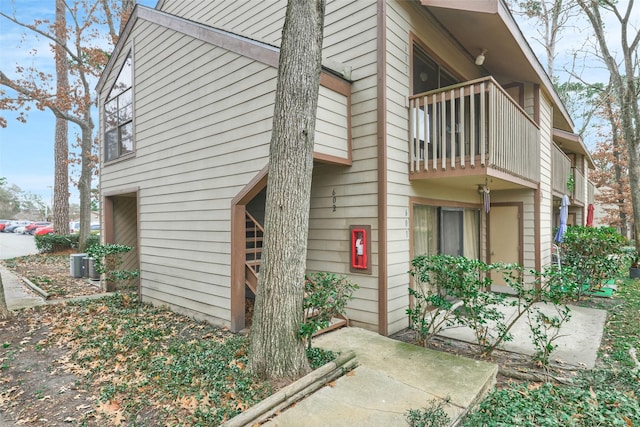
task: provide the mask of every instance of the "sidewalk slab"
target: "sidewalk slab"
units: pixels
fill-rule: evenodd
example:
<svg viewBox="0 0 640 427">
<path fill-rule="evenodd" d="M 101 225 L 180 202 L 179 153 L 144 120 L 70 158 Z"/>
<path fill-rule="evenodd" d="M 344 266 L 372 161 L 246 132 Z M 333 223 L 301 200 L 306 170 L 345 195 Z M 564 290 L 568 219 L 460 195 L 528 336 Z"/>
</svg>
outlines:
<svg viewBox="0 0 640 427">
<path fill-rule="evenodd" d="M 421 409 L 433 400 L 449 400 L 444 409 L 454 421 L 463 415 L 493 387 L 497 371 L 497 365 L 431 350 L 395 340 L 364 329 L 350 327 L 337 330 L 314 338 L 314 346 L 337 352 L 354 351 L 360 365 L 355 370 L 316 392 L 274 418 L 264 425 L 273 427 L 306 426 L 381 426 L 406 426 L 405 413 L 410 409 Z"/>
<path fill-rule="evenodd" d="M 574 366 L 591 369 L 595 367 L 598 350 L 602 340 L 604 327 L 607 317 L 607 311 L 598 309 L 569 305 L 571 318 L 561 326 L 559 338 L 553 343 L 559 345 L 551 354 L 551 360 Z M 513 337 L 512 341 L 503 342 L 499 348 L 504 350 L 527 355 L 535 355 L 536 349 L 532 342 L 528 320 L 525 314 L 515 323 L 511 330 Z M 457 327 L 444 330 L 438 335 L 445 337 L 476 344 L 474 332 L 471 328 L 463 327 Z M 554 316 L 558 314 L 552 304 L 536 303 L 537 307 L 548 316 Z M 516 315 L 516 307 L 501 307 L 507 320 Z"/>
<path fill-rule="evenodd" d="M 7 306 L 10 310 L 14 310 L 36 306 L 45 304 L 45 300 L 39 295 L 32 291 L 12 272 L 0 264 L 0 272 L 5 293 L 5 298 Z"/>
</svg>

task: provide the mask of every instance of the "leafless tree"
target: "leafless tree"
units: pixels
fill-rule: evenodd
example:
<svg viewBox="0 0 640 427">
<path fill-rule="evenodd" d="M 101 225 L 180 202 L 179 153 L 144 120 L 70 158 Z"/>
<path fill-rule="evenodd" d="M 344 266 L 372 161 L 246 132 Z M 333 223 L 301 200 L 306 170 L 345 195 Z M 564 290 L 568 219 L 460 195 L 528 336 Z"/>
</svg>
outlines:
<svg viewBox="0 0 640 427">
<path fill-rule="evenodd" d="M 629 0 L 626 4 L 613 0 L 577 0 L 578 4 L 587 17 L 593 28 L 600 57 L 606 66 L 610 76 L 612 98 L 619 115 L 621 135 L 626 144 L 628 160 L 629 181 L 633 210 L 635 235 L 640 237 L 640 108 L 639 104 L 640 84 L 640 66 L 638 54 L 638 46 L 640 42 L 640 33 L 637 22 L 631 20 L 638 17 L 638 8 L 634 7 L 634 0 Z M 614 18 L 620 29 L 619 37 L 611 37 L 610 28 L 605 28 L 603 13 Z M 640 251 L 640 239 L 636 238 L 636 249 Z"/>
</svg>

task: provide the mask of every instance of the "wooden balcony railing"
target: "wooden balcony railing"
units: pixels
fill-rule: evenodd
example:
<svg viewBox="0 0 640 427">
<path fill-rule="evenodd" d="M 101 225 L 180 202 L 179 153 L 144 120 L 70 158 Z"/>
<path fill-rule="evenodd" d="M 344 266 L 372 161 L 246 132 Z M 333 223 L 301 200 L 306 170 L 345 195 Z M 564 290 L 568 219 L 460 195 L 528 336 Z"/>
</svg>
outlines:
<svg viewBox="0 0 640 427">
<path fill-rule="evenodd" d="M 554 143 L 552 150 L 552 190 L 560 195 L 566 194 L 572 196 L 571 191 L 569 191 L 568 184 L 571 174 L 572 174 L 571 161 L 567 155 L 558 147 Z"/>
<path fill-rule="evenodd" d="M 459 168 L 472 168 L 479 167 L 492 168 L 534 182 L 539 181 L 539 127 L 528 115 L 500 86 L 493 78 L 488 77 L 409 97 L 410 136 L 409 134 L 410 168 L 411 173 L 428 173 L 432 171 L 449 171 Z"/>
<path fill-rule="evenodd" d="M 577 169 L 573 167 L 574 187 L 573 198 L 574 202 L 584 204 L 586 196 L 586 179 L 583 173 Z"/>
</svg>

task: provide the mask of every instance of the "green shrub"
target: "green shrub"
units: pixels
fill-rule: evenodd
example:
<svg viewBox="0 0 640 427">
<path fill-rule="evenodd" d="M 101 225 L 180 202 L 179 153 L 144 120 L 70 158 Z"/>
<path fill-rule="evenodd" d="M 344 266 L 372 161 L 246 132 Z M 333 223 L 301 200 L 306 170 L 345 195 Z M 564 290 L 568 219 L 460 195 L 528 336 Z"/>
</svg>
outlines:
<svg viewBox="0 0 640 427">
<path fill-rule="evenodd" d="M 119 269 L 122 263 L 122 254 L 126 253 L 134 249 L 130 246 L 119 244 L 94 244 L 86 250 L 87 257 L 94 259 L 94 269 L 97 274 L 106 274 L 106 280 L 112 282 L 126 281 L 137 278 L 140 273 L 136 270 L 132 271 Z"/>
<path fill-rule="evenodd" d="M 100 236 L 96 234 L 90 234 L 87 238 L 85 242 L 85 247 L 87 250 L 93 246 L 99 244 L 100 242 Z"/>
<path fill-rule="evenodd" d="M 535 358 L 547 364 L 549 355 L 556 347 L 553 343 L 557 338 L 559 328 L 570 316 L 568 307 L 563 305 L 572 276 L 555 267 L 546 270 L 542 273 L 530 271 L 536 281 L 525 287 L 523 268 L 515 264 L 487 264 L 482 261 L 446 255 L 423 255 L 413 259 L 410 274 L 414 279 L 414 288 L 408 290 L 413 299 L 413 306 L 407 309 L 411 328 L 416 332 L 416 342 L 424 347 L 432 337 L 449 327 L 466 326 L 474 332 L 477 345 L 484 355 L 490 355 L 501 343 L 513 339 L 510 331 L 515 323 L 526 314 L 530 321 L 532 341 L 538 350 Z M 489 276 L 501 275 L 505 282 L 516 294 L 509 296 L 489 291 L 492 281 Z M 557 316 L 547 316 L 533 305 L 539 301 L 550 303 L 557 311 Z M 504 307 L 513 307 L 516 313 L 507 320 Z"/>
<path fill-rule="evenodd" d="M 426 407 L 419 409 L 410 409 L 404 414 L 407 422 L 410 427 L 443 427 L 451 425 L 451 420 L 448 414 L 444 411 L 443 407 L 450 402 L 450 398 L 448 397 L 443 401 L 435 399 L 429 402 L 429 403 Z"/>
<path fill-rule="evenodd" d="M 561 245 L 561 260 L 563 265 L 573 270 L 576 279 L 575 298 L 579 299 L 584 289 L 599 289 L 605 281 L 616 276 L 625 260 L 623 250 L 624 238 L 611 227 L 593 227 L 569 226 L 563 237 L 563 241 Z"/>
<path fill-rule="evenodd" d="M 429 339 L 445 328 L 455 326 L 467 326 L 473 330 L 477 343 L 483 354 L 490 354 L 500 343 L 511 339 L 509 331 L 517 319 L 523 314 L 524 310 L 518 310 L 518 316 L 506 322 L 504 313 L 499 307 L 508 305 L 529 307 L 533 302 L 533 296 L 522 285 L 522 268 L 516 265 L 487 264 L 479 260 L 445 255 L 424 255 L 413 258 L 410 273 L 414 278 L 416 288 L 408 290 L 414 298 L 414 305 L 406 311 L 410 319 L 411 328 L 415 329 L 417 342 L 425 346 Z M 502 275 L 507 283 L 519 293 L 515 300 L 507 300 L 507 296 L 489 291 L 492 281 L 489 276 L 490 273 Z"/>
<path fill-rule="evenodd" d="M 311 347 L 306 349 L 306 355 L 310 365 L 311 369 L 317 369 L 326 364 L 336 359 L 337 355 L 332 351 L 315 347 Z"/>
<path fill-rule="evenodd" d="M 303 318 L 299 333 L 302 338 L 307 341 L 307 347 L 311 349 L 311 339 L 314 333 L 329 326 L 331 319 L 339 315 L 344 315 L 347 303 L 353 299 L 353 292 L 360 287 L 347 279 L 346 276 L 340 276 L 333 273 L 321 272 L 306 274 L 305 281 L 305 294 L 303 304 Z"/>
<path fill-rule="evenodd" d="M 554 264 L 544 269 L 542 273 L 537 273 L 537 281 L 536 300 L 542 302 L 549 311 L 554 310 L 553 314 L 548 314 L 542 311 L 541 306 L 531 306 L 527 311 L 527 316 L 531 339 L 536 349 L 533 359 L 545 368 L 549 366 L 551 353 L 557 348 L 555 341 L 560 337 L 560 327 L 571 318 L 571 309 L 564 303 L 575 294 L 575 279 L 571 269 L 563 266 L 558 267 Z"/>
<path fill-rule="evenodd" d="M 78 247 L 78 235 L 61 235 L 53 233 L 49 233 L 51 234 L 39 235 L 34 236 L 36 247 L 39 253 L 53 253 L 73 249 Z"/>
</svg>

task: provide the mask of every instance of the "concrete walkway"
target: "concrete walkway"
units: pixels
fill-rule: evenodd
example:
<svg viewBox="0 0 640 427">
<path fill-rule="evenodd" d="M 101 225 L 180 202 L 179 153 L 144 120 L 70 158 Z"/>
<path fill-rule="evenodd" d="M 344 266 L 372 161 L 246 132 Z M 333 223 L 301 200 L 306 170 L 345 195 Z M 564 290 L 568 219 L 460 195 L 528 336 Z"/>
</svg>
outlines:
<svg viewBox="0 0 640 427">
<path fill-rule="evenodd" d="M 363 426 L 378 427 L 408 426 L 404 414 L 410 409 L 424 408 L 432 400 L 449 401 L 444 408 L 452 420 L 457 420 L 493 387 L 498 369 L 497 365 L 427 349 L 388 338 L 367 330 L 350 327 L 328 333 L 314 339 L 314 346 L 338 352 L 355 351 L 359 366 L 349 374 L 341 377 L 331 386 L 324 387 L 280 414 L 264 425 L 274 427 L 313 426 L 334 427 L 343 426 L 356 427 Z"/>
<path fill-rule="evenodd" d="M 554 343 L 557 347 L 551 355 L 551 362 L 556 363 L 591 369 L 595 367 L 598 352 L 602 339 L 604 326 L 607 318 L 607 311 L 570 305 L 571 318 L 560 327 L 559 337 Z M 502 343 L 501 349 L 525 355 L 535 355 L 536 349 L 530 337 L 531 333 L 526 315 L 523 315 L 514 325 L 510 331 L 514 340 Z M 445 330 L 439 335 L 471 343 L 476 343 L 474 332 L 471 328 L 460 327 Z M 536 303 L 537 307 L 548 316 L 557 316 L 557 312 L 552 304 Z M 516 312 L 514 307 L 502 307 L 506 320 L 514 317 Z"/>
<path fill-rule="evenodd" d="M 31 290 L 12 272 L 0 264 L 0 274 L 2 278 L 5 294 L 5 299 L 7 303 L 7 307 L 11 310 L 14 310 L 46 304 L 44 298 L 35 292 Z"/>
<path fill-rule="evenodd" d="M 341 377 L 330 386 L 325 386 L 275 417 L 264 425 L 272 427 L 317 426 L 351 427 L 406 426 L 405 412 L 410 409 L 424 408 L 432 400 L 450 400 L 445 409 L 454 424 L 493 387 L 498 365 L 469 359 L 423 348 L 391 339 L 359 328 L 345 328 L 314 338 L 314 346 L 338 352 L 355 351 L 359 366 L 350 374 Z M 587 368 L 594 368 L 607 316 L 606 311 L 575 306 L 571 306 L 572 318 L 561 327 L 561 338 L 557 340 L 558 348 L 552 354 L 552 361 Z M 531 341 L 526 315 L 517 321 L 512 330 L 514 339 L 501 346 L 504 350 L 531 355 L 536 351 Z M 460 340 L 475 343 L 473 331 L 467 328 L 448 329 L 441 335 Z M 550 316 L 554 314 L 552 306 L 540 305 L 540 309 Z M 513 315 L 513 308 L 509 308 L 505 314 L 508 318 Z"/>
</svg>

